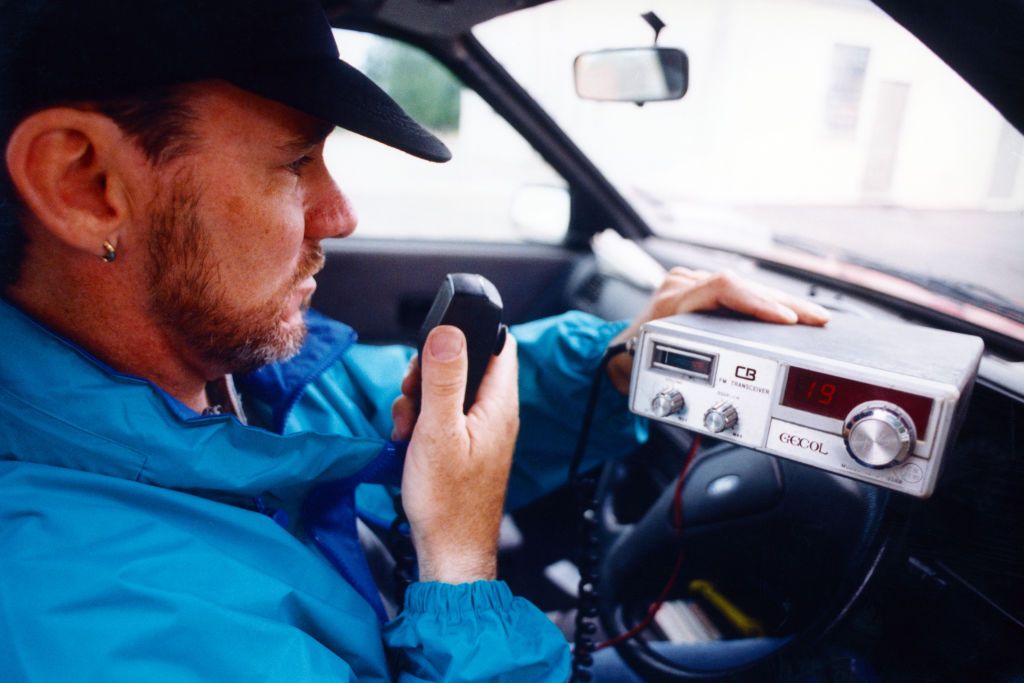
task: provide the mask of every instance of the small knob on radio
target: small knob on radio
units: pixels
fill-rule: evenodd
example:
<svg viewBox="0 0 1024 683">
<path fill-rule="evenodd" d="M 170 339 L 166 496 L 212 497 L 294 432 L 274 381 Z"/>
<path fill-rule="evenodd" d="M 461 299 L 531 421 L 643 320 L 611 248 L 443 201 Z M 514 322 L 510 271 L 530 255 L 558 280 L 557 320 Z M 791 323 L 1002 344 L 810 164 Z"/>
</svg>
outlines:
<svg viewBox="0 0 1024 683">
<path fill-rule="evenodd" d="M 849 413 L 843 427 L 843 437 L 848 452 L 859 464 L 876 469 L 883 469 L 903 462 L 912 451 L 916 443 L 916 434 L 912 420 L 907 413 L 895 405 L 884 401 L 874 401 L 860 404 Z"/>
<path fill-rule="evenodd" d="M 738 417 L 738 413 L 735 407 L 727 401 L 719 401 L 706 411 L 703 419 L 704 425 L 711 433 L 718 433 L 730 429 L 737 423 Z"/>
<path fill-rule="evenodd" d="M 668 389 L 658 393 L 652 400 L 651 409 L 654 415 L 658 417 L 665 417 L 677 413 L 684 407 L 685 403 L 684 397 L 678 390 Z"/>
</svg>

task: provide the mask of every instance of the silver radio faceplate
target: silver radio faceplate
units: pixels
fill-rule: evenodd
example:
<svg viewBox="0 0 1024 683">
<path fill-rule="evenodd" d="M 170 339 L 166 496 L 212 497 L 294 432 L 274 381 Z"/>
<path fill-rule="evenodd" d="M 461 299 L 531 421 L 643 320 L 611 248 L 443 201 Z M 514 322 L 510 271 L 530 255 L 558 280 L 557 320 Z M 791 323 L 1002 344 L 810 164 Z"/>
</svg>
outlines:
<svg viewBox="0 0 1024 683">
<path fill-rule="evenodd" d="M 824 328 L 776 325 L 715 315 L 687 314 L 646 323 L 642 328 L 631 378 L 630 407 L 634 413 L 914 496 L 927 498 L 934 490 L 945 452 L 961 420 L 983 350 L 981 338 L 900 323 L 838 315 Z"/>
</svg>

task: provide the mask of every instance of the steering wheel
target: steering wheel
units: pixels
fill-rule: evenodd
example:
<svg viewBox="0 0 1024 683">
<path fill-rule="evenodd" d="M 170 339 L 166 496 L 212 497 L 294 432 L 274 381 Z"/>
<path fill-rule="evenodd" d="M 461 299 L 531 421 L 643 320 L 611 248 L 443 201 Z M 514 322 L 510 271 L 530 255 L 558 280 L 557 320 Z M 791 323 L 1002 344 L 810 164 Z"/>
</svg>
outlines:
<svg viewBox="0 0 1024 683">
<path fill-rule="evenodd" d="M 697 647 L 673 646 L 671 657 L 640 638 L 628 638 L 614 645 L 623 659 L 646 681 L 762 681 L 778 679 L 789 658 L 799 657 L 842 619 L 866 586 L 899 524 L 891 524 L 896 506 L 888 491 L 722 441 L 698 453 L 682 489 L 682 533 L 677 533 L 672 521 L 675 480 L 670 483 L 636 522 L 624 523 L 617 512 L 624 464 L 606 464 L 597 489 L 598 566 L 597 611 L 604 629 L 612 638 L 629 630 L 631 609 L 649 605 L 665 583 L 678 551 L 683 550 L 679 587 L 701 578 L 743 589 L 743 595 L 783 595 L 785 600 L 766 607 L 765 626 L 779 638 L 741 641 L 710 641 Z M 688 451 L 694 437 L 685 431 L 658 423 L 652 426 L 654 447 Z"/>
</svg>

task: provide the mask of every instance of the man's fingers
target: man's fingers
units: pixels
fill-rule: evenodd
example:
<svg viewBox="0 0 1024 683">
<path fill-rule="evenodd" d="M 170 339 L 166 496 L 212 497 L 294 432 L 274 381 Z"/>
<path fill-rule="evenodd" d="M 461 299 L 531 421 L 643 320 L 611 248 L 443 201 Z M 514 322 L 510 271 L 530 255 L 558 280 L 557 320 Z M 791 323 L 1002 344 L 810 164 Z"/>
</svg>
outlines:
<svg viewBox="0 0 1024 683">
<path fill-rule="evenodd" d="M 751 313 L 760 319 L 773 322 L 798 323 L 821 326 L 827 323 L 831 317 L 824 307 L 773 288 L 742 280 L 742 286 L 735 292 L 726 296 L 749 296 L 752 304 L 762 307 L 762 313 Z M 723 298 L 723 305 L 729 305 Z"/>
<path fill-rule="evenodd" d="M 698 282 L 708 279 L 713 274 L 704 270 L 696 270 L 679 266 L 677 266 L 670 269 L 666 275 L 666 279 L 675 280 L 683 282 Z"/>
<path fill-rule="evenodd" d="M 812 302 L 780 292 L 778 292 L 778 299 L 791 309 L 797 313 L 800 323 L 807 325 L 823 326 L 832 318 L 827 310 L 821 306 Z"/>
<path fill-rule="evenodd" d="M 396 398 L 392 405 L 393 430 L 391 435 L 391 439 L 397 441 L 404 441 L 410 439 L 414 428 L 418 412 L 418 406 L 407 396 L 403 395 Z"/>
<path fill-rule="evenodd" d="M 466 388 L 468 363 L 465 338 L 461 330 L 453 326 L 441 325 L 431 331 L 424 346 L 423 358 L 421 360 L 421 420 L 447 420 L 461 417 Z"/>
<path fill-rule="evenodd" d="M 478 391 L 476 401 L 470 410 L 470 414 L 483 411 L 489 414 L 510 413 L 518 413 L 518 374 L 517 343 L 509 333 L 500 355 L 492 357 Z"/>
<path fill-rule="evenodd" d="M 745 280 L 728 272 L 721 272 L 707 278 L 691 290 L 683 292 L 677 305 L 677 310 L 712 310 L 721 306 L 765 321 L 784 324 L 800 323 L 823 326 L 830 318 L 828 312 L 820 306 L 789 294 Z"/>
<path fill-rule="evenodd" d="M 798 322 L 798 315 L 793 309 L 770 296 L 767 292 L 753 286 L 737 284 L 721 288 L 718 298 L 721 305 L 764 321 L 782 324 L 794 324 Z"/>
<path fill-rule="evenodd" d="M 738 312 L 750 315 L 765 315 L 776 312 L 773 306 L 769 306 L 759 297 L 752 296 L 737 277 L 723 271 L 707 278 L 697 284 L 680 287 L 669 287 L 667 293 L 672 298 L 671 309 L 664 314 L 668 315 L 678 312 L 707 311 L 726 306 Z"/>
<path fill-rule="evenodd" d="M 418 400 L 419 396 L 421 379 L 419 357 L 414 355 L 410 362 L 405 375 L 403 378 L 400 389 L 401 393 L 413 399 Z"/>
</svg>

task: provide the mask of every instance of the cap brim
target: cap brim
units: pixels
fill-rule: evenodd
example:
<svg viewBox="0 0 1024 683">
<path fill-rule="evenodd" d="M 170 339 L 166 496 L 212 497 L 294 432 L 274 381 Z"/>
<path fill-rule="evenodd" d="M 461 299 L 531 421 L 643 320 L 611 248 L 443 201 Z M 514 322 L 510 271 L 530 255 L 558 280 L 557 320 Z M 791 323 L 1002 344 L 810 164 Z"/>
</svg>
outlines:
<svg viewBox="0 0 1024 683">
<path fill-rule="evenodd" d="M 256 72 L 229 78 L 234 84 L 256 94 L 282 103 L 338 126 L 429 161 L 445 162 L 451 159 L 451 153 L 444 143 L 406 114 L 396 102 L 372 81 L 352 66 L 340 60 L 317 60 L 261 68 Z"/>
</svg>

